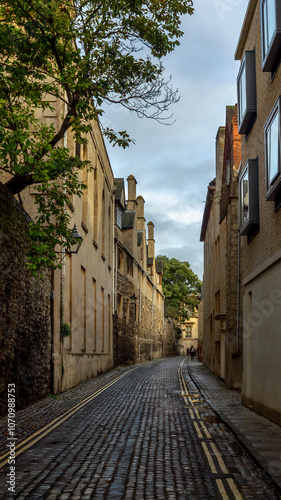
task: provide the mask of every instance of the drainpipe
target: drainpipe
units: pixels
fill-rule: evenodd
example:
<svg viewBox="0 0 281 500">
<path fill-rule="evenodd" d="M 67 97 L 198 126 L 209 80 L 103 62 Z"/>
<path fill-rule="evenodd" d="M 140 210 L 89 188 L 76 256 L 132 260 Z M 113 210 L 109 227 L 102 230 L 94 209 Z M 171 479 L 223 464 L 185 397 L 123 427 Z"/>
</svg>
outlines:
<svg viewBox="0 0 281 500">
<path fill-rule="evenodd" d="M 240 232 L 238 228 L 238 273 L 237 292 L 237 319 L 236 338 L 236 351 L 238 354 L 239 350 L 239 333 L 240 313 L 240 289 L 241 285 L 240 272 Z"/>
<path fill-rule="evenodd" d="M 50 303 L 50 308 L 51 330 L 51 343 L 50 362 L 50 393 L 53 394 L 54 392 L 54 363 L 53 359 L 54 351 L 54 272 L 52 269 L 51 274 L 51 282 Z"/>
<path fill-rule="evenodd" d="M 153 352 L 152 343 L 153 328 L 154 314 L 154 286 L 153 284 L 152 291 L 152 318 L 151 335 L 151 361 L 152 359 Z"/>
</svg>

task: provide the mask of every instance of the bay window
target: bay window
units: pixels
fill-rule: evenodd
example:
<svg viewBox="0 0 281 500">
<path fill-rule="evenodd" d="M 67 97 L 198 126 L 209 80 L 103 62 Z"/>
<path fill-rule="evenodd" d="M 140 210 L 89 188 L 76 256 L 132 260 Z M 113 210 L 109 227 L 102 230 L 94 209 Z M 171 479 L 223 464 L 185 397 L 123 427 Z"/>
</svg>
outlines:
<svg viewBox="0 0 281 500">
<path fill-rule="evenodd" d="M 266 200 L 275 200 L 276 195 L 281 189 L 280 166 L 280 96 L 274 106 L 268 118 L 264 127 L 265 153 L 266 184 Z"/>
<path fill-rule="evenodd" d="M 260 6 L 261 22 L 261 31 L 262 53 L 262 70 L 265 72 L 270 72 L 274 71 L 280 56 L 281 28 L 281 4 L 279 0 L 261 0 Z"/>
<path fill-rule="evenodd" d="M 255 56 L 255 50 L 251 51 L 245 51 L 245 53 L 240 68 L 237 79 L 238 107 L 238 125 L 240 134 L 248 134 L 256 116 L 257 107 L 256 104 L 256 79 Z"/>
<path fill-rule="evenodd" d="M 258 231 L 259 227 L 259 199 L 258 176 L 258 159 L 249 159 L 239 176 L 240 192 L 240 235 L 252 235 Z"/>
</svg>

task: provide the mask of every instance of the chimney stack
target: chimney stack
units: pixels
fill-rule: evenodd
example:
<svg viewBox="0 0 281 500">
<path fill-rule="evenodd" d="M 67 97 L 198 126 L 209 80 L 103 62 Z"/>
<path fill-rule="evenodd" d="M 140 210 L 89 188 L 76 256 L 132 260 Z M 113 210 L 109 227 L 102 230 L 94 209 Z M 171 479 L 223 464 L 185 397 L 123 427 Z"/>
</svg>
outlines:
<svg viewBox="0 0 281 500">
<path fill-rule="evenodd" d="M 154 230 L 154 226 L 153 222 L 150 221 L 147 225 L 148 229 L 148 257 L 151 258 L 155 259 L 155 249 Z"/>
<path fill-rule="evenodd" d="M 136 209 L 137 202 L 136 199 L 136 186 L 137 182 L 134 176 L 132 175 L 130 175 L 127 179 L 128 187 L 128 191 L 127 210 L 130 211 L 135 211 Z"/>
</svg>

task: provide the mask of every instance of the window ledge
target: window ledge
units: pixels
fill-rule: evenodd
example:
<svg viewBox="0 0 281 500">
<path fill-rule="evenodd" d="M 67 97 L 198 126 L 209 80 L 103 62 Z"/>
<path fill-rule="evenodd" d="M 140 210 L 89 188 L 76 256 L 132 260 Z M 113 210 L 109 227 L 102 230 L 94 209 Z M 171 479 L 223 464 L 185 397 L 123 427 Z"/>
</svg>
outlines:
<svg viewBox="0 0 281 500">
<path fill-rule="evenodd" d="M 274 183 L 270 185 L 266 193 L 266 200 L 269 201 L 275 201 L 275 198 L 277 194 L 281 191 L 281 178 L 280 173 Z"/>
<path fill-rule="evenodd" d="M 84 222 L 82 220 L 81 225 L 82 229 L 87 233 L 89 232 L 88 228 Z"/>
</svg>

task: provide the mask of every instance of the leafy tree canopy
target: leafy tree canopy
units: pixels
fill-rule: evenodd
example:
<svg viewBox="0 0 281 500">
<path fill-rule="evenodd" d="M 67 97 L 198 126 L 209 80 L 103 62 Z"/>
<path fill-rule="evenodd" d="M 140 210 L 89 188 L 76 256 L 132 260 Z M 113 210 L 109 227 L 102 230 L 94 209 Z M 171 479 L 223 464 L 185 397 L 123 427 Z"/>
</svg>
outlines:
<svg viewBox="0 0 281 500">
<path fill-rule="evenodd" d="M 200 293 L 202 283 L 192 270 L 188 262 L 182 262 L 174 258 L 169 259 L 168 257 L 160 255 L 156 258 L 163 260 L 163 281 L 162 279 L 163 292 L 165 296 L 165 310 L 166 314 L 174 318 L 179 324 L 188 319 L 190 314 L 194 311 L 194 307 L 199 303 L 198 296 Z"/>
<path fill-rule="evenodd" d="M 0 0 L 0 52 L 1 56 L 0 77 L 0 169 L 10 175 L 6 186 L 13 194 L 20 193 L 25 187 L 37 183 L 39 192 L 36 201 L 38 208 L 38 217 L 31 231 L 31 236 L 34 242 L 30 258 L 30 269 L 35 272 L 40 264 L 55 267 L 56 255 L 53 249 L 58 244 L 65 246 L 70 233 L 64 207 L 70 193 L 81 195 L 82 186 L 78 179 L 78 170 L 92 167 L 71 154 L 62 141 L 67 130 L 71 131 L 76 141 L 81 144 L 85 143 L 93 120 L 100 120 L 105 103 L 117 103 L 143 117 L 149 117 L 160 121 L 166 119 L 165 113 L 169 105 L 177 100 L 177 94 L 163 76 L 162 57 L 173 51 L 183 33 L 180 29 L 181 15 L 193 13 L 192 0 Z M 60 103 L 60 125 L 44 123 L 38 117 L 38 108 L 54 111 L 54 100 Z M 108 128 L 103 128 L 103 133 L 112 143 L 124 147 L 128 146 L 132 140 L 126 131 L 117 132 Z"/>
</svg>

